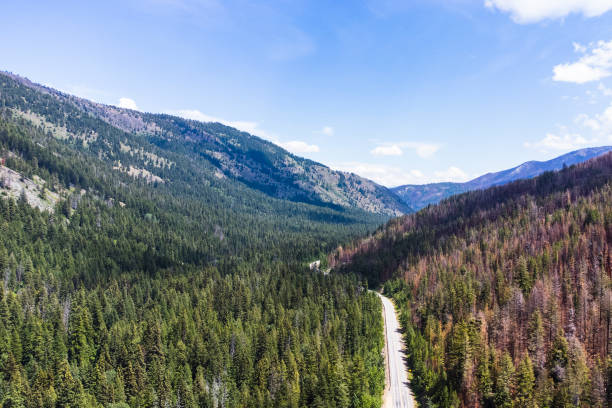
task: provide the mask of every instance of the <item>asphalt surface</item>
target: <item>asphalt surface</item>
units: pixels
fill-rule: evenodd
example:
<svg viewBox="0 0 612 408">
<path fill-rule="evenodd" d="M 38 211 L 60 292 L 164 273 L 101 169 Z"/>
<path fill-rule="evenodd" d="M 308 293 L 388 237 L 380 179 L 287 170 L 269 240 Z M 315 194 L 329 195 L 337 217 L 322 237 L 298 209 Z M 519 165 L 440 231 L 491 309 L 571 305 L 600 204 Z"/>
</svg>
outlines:
<svg viewBox="0 0 612 408">
<path fill-rule="evenodd" d="M 407 371 L 404 359 L 404 346 L 398 320 L 393 302 L 387 297 L 378 294 L 381 299 L 383 307 L 385 337 L 386 345 L 385 349 L 386 353 L 386 359 L 387 379 L 383 403 L 383 408 L 411 408 L 416 407 L 416 403 L 409 386 Z"/>
</svg>

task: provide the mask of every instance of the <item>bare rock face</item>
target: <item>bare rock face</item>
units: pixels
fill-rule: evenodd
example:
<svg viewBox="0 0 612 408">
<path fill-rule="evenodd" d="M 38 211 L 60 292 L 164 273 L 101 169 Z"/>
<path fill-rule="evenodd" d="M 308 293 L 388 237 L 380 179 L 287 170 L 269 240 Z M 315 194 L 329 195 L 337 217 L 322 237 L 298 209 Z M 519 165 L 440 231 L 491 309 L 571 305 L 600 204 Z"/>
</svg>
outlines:
<svg viewBox="0 0 612 408">
<path fill-rule="evenodd" d="M 0 164 L 0 197 L 10 197 L 14 199 L 25 199 L 31 206 L 39 208 L 42 211 L 48 211 L 53 212 L 55 206 L 60 198 L 60 194 L 48 190 L 45 186 L 45 182 L 39 178 L 35 176 L 33 180 L 25 177 L 21 174 Z"/>
</svg>

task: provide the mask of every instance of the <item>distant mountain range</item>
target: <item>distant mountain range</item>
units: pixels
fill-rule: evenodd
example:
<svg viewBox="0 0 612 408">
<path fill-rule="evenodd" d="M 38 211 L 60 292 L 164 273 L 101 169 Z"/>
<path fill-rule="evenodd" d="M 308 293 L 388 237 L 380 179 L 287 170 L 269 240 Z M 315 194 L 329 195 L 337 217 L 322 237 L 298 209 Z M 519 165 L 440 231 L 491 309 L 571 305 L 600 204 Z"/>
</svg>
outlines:
<svg viewBox="0 0 612 408">
<path fill-rule="evenodd" d="M 84 148 L 112 166 L 116 170 L 152 182 L 186 182 L 184 174 L 173 180 L 177 175 L 169 171 L 177 156 L 190 166 L 181 170 L 207 183 L 224 180 L 239 184 L 273 198 L 335 209 L 354 209 L 387 216 L 396 216 L 414 211 L 456 194 L 503 184 L 519 179 L 534 177 L 544 172 L 579 163 L 612 150 L 611 146 L 581 149 L 546 162 L 530 161 L 511 169 L 487 174 L 465 183 L 446 182 L 421 185 L 405 185 L 390 189 L 355 174 L 333 170 L 322 164 L 292 154 L 281 147 L 258 137 L 218 123 L 189 120 L 171 115 L 146 113 L 102 104 L 64 93 L 11 73 L 0 72 L 0 97 L 3 105 L 14 117 L 44 129 L 56 139 L 67 142 L 80 149 Z M 123 133 L 118 142 L 105 139 L 104 132 Z M 101 121 L 115 129 L 102 132 L 100 124 L 93 121 Z"/>
<path fill-rule="evenodd" d="M 448 197 L 465 192 L 505 184 L 520 179 L 532 178 L 545 172 L 558 170 L 564 166 L 569 166 L 583 162 L 612 150 L 612 146 L 585 148 L 568 153 L 548 161 L 529 161 L 510 169 L 486 174 L 467 182 L 461 183 L 446 182 L 421 185 L 404 185 L 390 189 L 402 199 L 405 204 L 416 210 L 423 208 L 430 204 L 435 204 Z"/>
</svg>

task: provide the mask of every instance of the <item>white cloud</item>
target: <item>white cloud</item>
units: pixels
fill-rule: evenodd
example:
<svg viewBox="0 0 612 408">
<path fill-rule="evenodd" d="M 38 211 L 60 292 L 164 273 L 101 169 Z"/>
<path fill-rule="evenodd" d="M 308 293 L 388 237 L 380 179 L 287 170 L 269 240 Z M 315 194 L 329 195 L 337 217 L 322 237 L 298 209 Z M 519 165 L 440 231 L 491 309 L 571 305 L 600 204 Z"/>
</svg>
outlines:
<svg viewBox="0 0 612 408">
<path fill-rule="evenodd" d="M 582 84 L 588 82 L 599 80 L 612 75 L 612 40 L 607 42 L 600 41 L 593 45 L 586 47 L 574 45 L 574 49 L 584 54 L 578 61 L 556 65 L 553 69 L 553 80 L 558 81 Z"/>
<path fill-rule="evenodd" d="M 591 131 L 592 138 L 588 143 L 606 143 L 612 140 L 612 104 L 609 104 L 602 112 L 594 115 L 581 114 L 576 117 L 574 121 L 577 124 Z M 603 88 L 599 87 L 606 96 L 606 93 L 611 91 L 600 84 Z"/>
<path fill-rule="evenodd" d="M 599 83 L 598 85 L 598 89 L 603 95 L 607 97 L 611 97 L 612 95 L 612 89 L 606 87 L 603 83 Z"/>
<path fill-rule="evenodd" d="M 418 184 L 426 182 L 423 173 L 418 170 L 406 170 L 399 167 L 382 164 L 377 164 L 358 162 L 346 162 L 330 166 L 334 169 L 354 173 L 374 181 L 378 183 L 389 187 L 407 184 Z"/>
<path fill-rule="evenodd" d="M 612 0 L 485 0 L 485 6 L 492 9 L 497 9 L 503 12 L 510 13 L 512 18 L 515 22 L 523 24 L 528 23 L 532 23 L 547 19 L 556 19 L 563 18 L 572 13 L 576 13 L 581 14 L 586 17 L 596 17 L 612 9 Z"/>
<path fill-rule="evenodd" d="M 252 121 L 242 121 L 228 120 L 208 115 L 198 110 L 177 110 L 173 111 L 167 111 L 168 114 L 176 115 L 188 119 L 204 122 L 217 122 L 263 138 L 295 154 L 315 153 L 320 151 L 319 146 L 296 140 L 293 141 L 283 142 L 259 127 L 259 123 Z"/>
<path fill-rule="evenodd" d="M 403 154 L 403 152 L 401 148 L 397 145 L 390 145 L 388 146 L 378 146 L 371 151 L 371 155 L 372 154 L 376 156 L 399 156 Z"/>
<path fill-rule="evenodd" d="M 605 110 L 601 113 L 593 116 L 589 116 L 585 114 L 582 114 L 577 117 L 577 122 L 590 129 L 597 132 L 596 135 L 601 138 L 612 135 L 612 104 L 611 104 L 605 108 Z"/>
<path fill-rule="evenodd" d="M 139 109 L 134 100 L 126 97 L 120 97 L 118 107 L 128 109 L 135 110 L 139 110 Z"/>
<path fill-rule="evenodd" d="M 576 123 L 588 128 L 589 128 L 594 131 L 596 131 L 600 130 L 600 124 L 598 120 L 590 117 L 585 114 L 581 114 L 576 117 L 575 122 Z"/>
<path fill-rule="evenodd" d="M 316 130 L 312 132 L 313 134 L 322 135 L 329 137 L 333 136 L 335 134 L 335 130 L 333 127 L 329 126 L 325 126 L 320 129 L 321 130 Z"/>
<path fill-rule="evenodd" d="M 405 147 L 414 149 L 419 156 L 423 158 L 429 158 L 438 151 L 440 147 L 439 145 L 423 143 L 406 143 Z"/>
<path fill-rule="evenodd" d="M 175 111 L 168 111 L 168 113 L 188 119 L 204 122 L 215 122 L 223 124 L 227 126 L 233 127 L 239 130 L 271 140 L 273 139 L 263 130 L 259 128 L 259 123 L 252 121 L 238 121 L 228 120 L 208 115 L 198 110 L 179 110 Z"/>
<path fill-rule="evenodd" d="M 534 148 L 544 152 L 553 151 L 566 151 L 580 149 L 596 142 L 596 140 L 588 140 L 580 134 L 574 133 L 567 133 L 566 129 L 562 128 L 562 134 L 557 134 L 549 133 L 541 140 L 534 143 L 525 142 L 524 146 L 530 148 Z"/>
<path fill-rule="evenodd" d="M 554 75 L 552 80 L 564 82 L 571 82 L 579 84 L 598 80 L 609 76 L 610 74 L 607 70 L 597 67 L 593 67 L 581 62 L 576 62 L 576 63 L 556 65 L 553 69 Z"/>
<path fill-rule="evenodd" d="M 373 149 L 370 153 L 376 156 L 400 156 L 404 153 L 403 149 L 409 149 L 414 150 L 419 157 L 425 158 L 429 158 L 439 150 L 440 146 L 436 144 L 416 142 L 400 142 L 398 143 L 383 143 Z"/>
<path fill-rule="evenodd" d="M 298 154 L 311 153 L 315 153 L 320 151 L 319 146 L 301 141 L 288 141 L 290 142 L 278 143 L 278 144 L 285 149 L 293 153 Z"/>
<path fill-rule="evenodd" d="M 343 171 L 354 173 L 383 185 L 390 187 L 408 184 L 421 184 L 445 181 L 452 181 L 459 182 L 466 181 L 470 178 L 465 172 L 456 167 L 452 166 L 445 170 L 434 172 L 433 176 L 427 176 L 422 171 L 415 169 L 407 170 L 397 166 L 382 164 L 378 164 L 359 162 L 346 162 L 330 166 L 333 168 Z"/>
<path fill-rule="evenodd" d="M 537 149 L 543 152 L 556 151 L 568 151 L 612 142 L 612 103 L 599 114 L 580 114 L 575 117 L 574 123 L 582 129 L 569 129 L 565 126 L 559 126 L 559 131 L 549 133 L 541 140 L 534 142 L 525 142 L 524 147 Z M 612 40 L 608 41 L 600 41 L 584 46 L 577 43 L 573 43 L 574 51 L 583 54 L 577 61 L 558 65 L 553 68 L 553 80 L 581 84 L 598 80 L 612 75 Z M 597 86 L 597 90 L 591 89 L 586 90 L 587 102 L 591 104 L 598 104 L 598 92 L 605 97 L 612 97 L 612 91 L 600 81 Z"/>
<path fill-rule="evenodd" d="M 573 42 L 574 51 L 577 52 L 581 53 L 585 53 L 587 51 L 587 47 L 579 43 L 575 42 Z"/>
<path fill-rule="evenodd" d="M 469 175 L 459 168 L 454 166 L 452 166 L 447 169 L 442 171 L 435 171 L 434 174 L 437 180 L 438 181 L 442 181 L 463 182 L 469 180 Z"/>
<path fill-rule="evenodd" d="M 524 146 L 528 148 L 538 149 L 542 152 L 576 150 L 584 147 L 608 144 L 612 142 L 612 102 L 606 106 L 602 112 L 590 115 L 583 113 L 576 116 L 573 123 L 579 128 L 570 130 L 567 126 L 558 126 L 558 132 L 547 133 L 543 139 L 535 142 L 525 142 Z M 600 83 L 597 89 L 605 96 L 612 96 L 612 91 Z"/>
<path fill-rule="evenodd" d="M 420 178 L 420 179 L 424 179 L 425 176 L 424 175 L 421 171 L 417 170 L 411 170 L 409 173 L 411 177 Z"/>
<path fill-rule="evenodd" d="M 321 131 L 321 134 L 328 136 L 333 136 L 334 134 L 334 128 L 330 126 L 324 126 Z"/>
<path fill-rule="evenodd" d="M 608 133 L 612 133 L 612 104 L 606 108 L 603 113 L 596 116 L 597 119 L 600 123 L 601 128 L 606 132 Z"/>
</svg>

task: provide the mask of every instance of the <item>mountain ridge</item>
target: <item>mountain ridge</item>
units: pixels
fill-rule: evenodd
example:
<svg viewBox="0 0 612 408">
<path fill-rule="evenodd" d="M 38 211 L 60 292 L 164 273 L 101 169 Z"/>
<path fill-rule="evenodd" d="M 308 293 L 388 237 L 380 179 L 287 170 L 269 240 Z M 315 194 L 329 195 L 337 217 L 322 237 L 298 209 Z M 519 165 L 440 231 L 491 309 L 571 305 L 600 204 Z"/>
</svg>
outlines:
<svg viewBox="0 0 612 408">
<path fill-rule="evenodd" d="M 163 150 L 195 155 L 205 159 L 218 169 L 217 175 L 234 178 L 273 197 L 321 205 L 358 208 L 368 212 L 396 216 L 413 210 L 387 188 L 356 174 L 333 170 L 323 164 L 297 156 L 267 140 L 216 122 L 201 122 L 166 114 L 148 113 L 98 103 L 41 85 L 13 73 L 0 72 L 0 76 L 4 76 L 27 88 L 50 96 L 58 101 L 70 104 L 80 111 L 97 118 L 127 133 L 144 136 Z"/>
<path fill-rule="evenodd" d="M 76 107 L 62 97 L 31 89 L 0 75 L 0 393 L 0 407 L 18 407 L 232 407 L 313 406 L 334 404 L 338 394 L 360 406 L 377 406 L 384 386 L 383 340 L 380 303 L 375 294 L 358 290 L 361 281 L 356 276 L 324 275 L 305 266 L 347 240 L 371 231 L 389 217 L 354 208 L 286 200 L 250 187 L 232 175 L 226 175 L 205 154 L 221 136 L 211 126 L 207 135 L 182 121 L 176 122 L 209 142 L 185 142 L 179 132 L 174 139 L 144 132 L 127 132 Z"/>
<path fill-rule="evenodd" d="M 448 182 L 432 183 L 421 185 L 404 185 L 391 188 L 406 204 L 417 210 L 440 201 L 453 195 L 469 191 L 505 184 L 519 179 L 532 178 L 546 171 L 560 170 L 564 165 L 569 166 L 583 162 L 612 150 L 612 146 L 602 146 L 600 147 L 590 147 L 576 150 L 546 161 L 528 161 L 509 169 L 487 173 L 469 181 L 461 183 Z"/>
<path fill-rule="evenodd" d="M 406 342 L 406 361 L 413 374 L 411 385 L 423 406 L 483 407 L 496 406 L 553 407 L 585 406 L 608 407 L 610 400 L 610 347 L 612 315 L 609 301 L 612 291 L 612 151 L 582 163 L 506 184 L 456 195 L 412 214 L 393 219 L 372 234 L 335 251 L 328 260 L 332 270 L 364 274 L 373 286 L 384 284 L 383 293 L 395 300 Z"/>
</svg>

